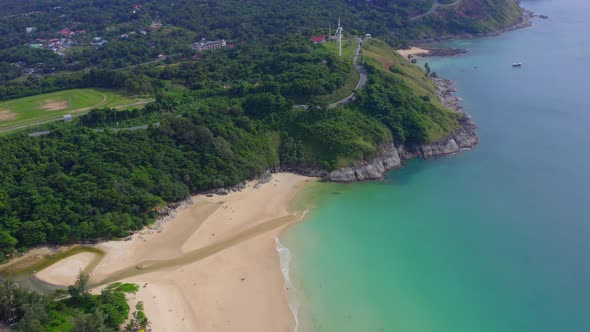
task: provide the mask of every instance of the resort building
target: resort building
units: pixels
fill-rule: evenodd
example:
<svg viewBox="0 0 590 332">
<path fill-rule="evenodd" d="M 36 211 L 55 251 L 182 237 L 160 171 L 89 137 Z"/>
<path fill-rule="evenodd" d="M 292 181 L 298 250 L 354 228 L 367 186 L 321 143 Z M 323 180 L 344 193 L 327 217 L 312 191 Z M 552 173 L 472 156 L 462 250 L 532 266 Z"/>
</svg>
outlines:
<svg viewBox="0 0 590 332">
<path fill-rule="evenodd" d="M 207 41 L 204 37 L 200 42 L 194 43 L 192 46 L 193 50 L 199 52 L 216 49 L 222 48 L 227 46 L 227 44 L 225 40 L 224 39 L 212 41 Z"/>
</svg>

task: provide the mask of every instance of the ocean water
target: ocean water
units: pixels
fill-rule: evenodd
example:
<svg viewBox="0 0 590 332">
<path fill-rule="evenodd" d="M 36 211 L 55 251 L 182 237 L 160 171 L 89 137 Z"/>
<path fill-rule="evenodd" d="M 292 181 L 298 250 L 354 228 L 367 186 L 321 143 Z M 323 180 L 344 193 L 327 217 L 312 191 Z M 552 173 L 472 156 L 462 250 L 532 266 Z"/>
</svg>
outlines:
<svg viewBox="0 0 590 332">
<path fill-rule="evenodd" d="M 524 7 L 549 16 L 549 20 L 536 19 L 533 27 L 508 33 L 498 37 L 454 42 L 452 46 L 469 48 L 470 54 L 460 57 L 427 59 L 431 67 L 441 75 L 455 81 L 466 112 L 472 115 L 479 128 L 481 143 L 473 150 L 435 160 L 410 162 L 405 168 L 390 173 L 384 181 L 346 185 L 320 184 L 308 189 L 308 198 L 315 206 L 304 221 L 288 231 L 280 240 L 291 252 L 290 276 L 296 289 L 299 314 L 299 331 L 343 332 L 370 331 L 433 332 L 590 332 L 590 109 L 590 0 L 531 0 L 522 2 Z M 512 62 L 524 62 L 522 69 L 512 69 Z"/>
</svg>

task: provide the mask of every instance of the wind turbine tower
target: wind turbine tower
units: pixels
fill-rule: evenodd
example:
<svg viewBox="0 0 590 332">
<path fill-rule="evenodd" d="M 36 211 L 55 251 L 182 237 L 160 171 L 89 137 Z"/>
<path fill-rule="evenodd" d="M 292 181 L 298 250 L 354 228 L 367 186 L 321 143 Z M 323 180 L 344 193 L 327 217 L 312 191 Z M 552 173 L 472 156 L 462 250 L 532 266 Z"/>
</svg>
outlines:
<svg viewBox="0 0 590 332">
<path fill-rule="evenodd" d="M 339 48 L 339 56 L 342 57 L 342 33 L 343 29 L 340 23 L 340 19 L 339 17 L 338 24 L 338 28 L 336 31 L 336 35 L 338 40 Z"/>
</svg>

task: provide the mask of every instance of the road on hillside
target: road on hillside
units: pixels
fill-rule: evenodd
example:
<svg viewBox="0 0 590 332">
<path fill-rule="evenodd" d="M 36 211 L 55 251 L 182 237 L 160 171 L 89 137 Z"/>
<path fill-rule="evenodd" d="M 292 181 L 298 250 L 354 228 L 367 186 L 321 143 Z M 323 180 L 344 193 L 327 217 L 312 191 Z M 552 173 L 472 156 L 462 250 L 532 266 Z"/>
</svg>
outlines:
<svg viewBox="0 0 590 332">
<path fill-rule="evenodd" d="M 358 64 L 358 59 L 360 55 L 361 50 L 363 41 L 363 39 L 359 37 L 358 40 L 359 41 L 353 60 L 353 64 L 359 74 L 359 82 L 358 82 L 355 90 L 362 90 L 366 84 L 367 80 L 367 74 L 365 68 Z M 350 103 L 356 99 L 355 91 L 352 94 L 345 98 L 332 104 L 328 105 L 328 108 L 335 108 L 341 105 Z"/>
<path fill-rule="evenodd" d="M 361 50 L 363 41 L 363 39 L 359 37 L 358 40 L 359 41 L 353 60 L 353 64 L 359 74 L 359 81 L 356 86 L 355 90 L 359 90 L 363 89 L 366 84 L 367 80 L 367 74 L 365 68 L 358 64 L 358 59 L 360 55 Z M 343 99 L 328 105 L 328 108 L 336 108 L 337 106 L 346 104 L 350 103 L 356 99 L 355 92 L 351 92 L 353 93 L 347 97 Z M 300 109 L 307 109 L 309 105 L 294 105 L 293 108 Z"/>
<path fill-rule="evenodd" d="M 440 0 L 434 0 L 432 7 L 425 13 L 418 15 L 414 17 L 410 18 L 411 21 L 416 20 L 429 15 L 433 13 L 438 7 L 448 7 L 453 6 L 457 4 L 463 0 L 458 0 L 452 3 L 446 4 L 442 4 L 438 1 Z"/>
</svg>

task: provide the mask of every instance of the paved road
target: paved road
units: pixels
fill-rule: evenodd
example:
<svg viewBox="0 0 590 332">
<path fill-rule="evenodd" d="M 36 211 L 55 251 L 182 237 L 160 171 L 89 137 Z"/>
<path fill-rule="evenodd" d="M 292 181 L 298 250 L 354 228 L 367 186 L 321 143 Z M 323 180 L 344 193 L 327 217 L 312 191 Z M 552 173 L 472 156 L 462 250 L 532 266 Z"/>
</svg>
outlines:
<svg viewBox="0 0 590 332">
<path fill-rule="evenodd" d="M 425 13 L 423 14 L 418 15 L 409 19 L 412 20 L 416 20 L 429 15 L 433 13 L 438 7 L 448 7 L 453 6 L 457 4 L 463 0 L 458 0 L 452 3 L 446 4 L 442 4 L 438 1 L 440 0 L 434 0 L 432 7 Z"/>
<path fill-rule="evenodd" d="M 362 90 L 366 84 L 367 80 L 367 74 L 365 68 L 357 63 L 362 48 L 363 38 L 358 38 L 359 43 L 357 47 L 355 55 L 353 59 L 353 64 L 360 76 L 355 90 Z M 328 105 L 328 108 L 335 108 L 341 105 L 350 103 L 356 99 L 355 92 L 351 92 L 353 93 L 347 97 L 343 99 Z M 294 105 L 293 108 L 300 109 L 307 109 L 309 105 Z"/>
<path fill-rule="evenodd" d="M 367 80 L 367 74 L 365 68 L 358 64 L 358 60 L 362 46 L 363 40 L 362 38 L 358 38 L 359 42 L 355 55 L 353 59 L 353 64 L 360 76 L 355 90 L 362 90 L 366 84 Z M 329 105 L 328 108 L 335 108 L 341 105 L 346 104 L 353 102 L 357 98 L 354 91 L 352 94 L 345 98 Z"/>
</svg>

